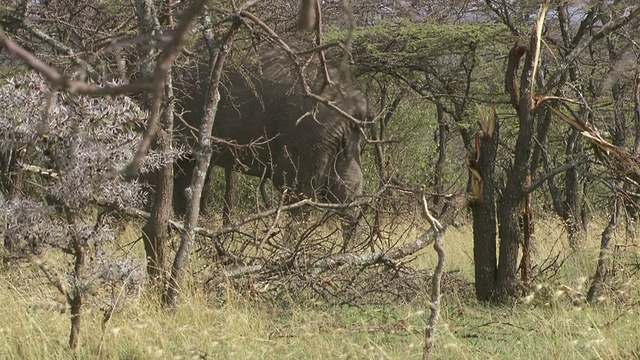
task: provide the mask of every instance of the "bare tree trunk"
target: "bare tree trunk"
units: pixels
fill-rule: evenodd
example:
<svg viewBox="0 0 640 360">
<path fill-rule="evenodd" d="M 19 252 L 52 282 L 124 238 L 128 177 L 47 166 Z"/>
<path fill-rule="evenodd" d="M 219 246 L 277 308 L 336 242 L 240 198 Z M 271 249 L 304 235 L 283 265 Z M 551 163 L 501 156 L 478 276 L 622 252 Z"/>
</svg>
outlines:
<svg viewBox="0 0 640 360">
<path fill-rule="evenodd" d="M 484 119 L 482 134 L 476 134 L 477 143 L 475 159 L 471 159 L 470 164 L 471 174 L 475 200 L 471 205 L 473 217 L 474 258 L 476 298 L 480 301 L 489 301 L 493 299 L 497 269 L 497 234 L 495 174 L 495 165 L 499 136 L 499 124 L 495 112 L 493 118 Z"/>
<path fill-rule="evenodd" d="M 512 105 L 516 110 L 519 121 L 519 129 L 515 147 L 515 154 L 512 168 L 507 171 L 507 182 L 498 211 L 500 244 L 499 259 L 496 280 L 496 290 L 494 298 L 499 301 L 505 301 L 518 295 L 517 277 L 519 248 L 523 234 L 520 225 L 522 210 L 522 202 L 526 194 L 524 190 L 527 179 L 530 175 L 530 161 L 535 124 L 534 117 L 535 113 L 533 99 L 536 76 L 534 69 L 534 59 L 538 59 L 540 39 L 547 8 L 543 7 L 536 25 L 536 32 L 531 37 L 528 50 L 525 45 L 518 41 L 510 51 L 505 81 L 506 88 L 510 95 Z M 519 83 L 515 78 L 522 56 L 524 60 Z"/>
<path fill-rule="evenodd" d="M 313 30 L 316 24 L 316 16 L 317 6 L 317 0 L 301 0 L 300 5 L 298 17 L 298 29 L 303 30 L 309 31 Z"/>
<path fill-rule="evenodd" d="M 374 144 L 374 157 L 376 166 L 378 173 L 378 189 L 381 189 L 388 184 L 390 177 L 388 166 L 388 161 L 386 157 L 384 145 L 380 142 L 385 140 L 387 126 L 404 97 L 410 88 L 405 88 L 392 102 L 384 117 L 379 120 L 379 126 L 378 131 L 371 127 L 371 134 L 372 140 L 376 141 Z M 370 247 L 372 252 L 375 252 L 376 239 L 380 241 L 383 237 L 381 230 L 381 224 L 382 220 L 381 211 L 385 200 L 382 198 L 378 198 L 373 206 L 375 210 L 374 219 L 374 223 L 371 228 L 370 239 Z M 381 90 L 381 95 L 382 101 L 380 106 L 383 111 L 386 106 L 387 90 L 385 86 Z"/>
<path fill-rule="evenodd" d="M 205 35 L 211 54 L 209 65 L 209 73 L 207 77 L 207 95 L 204 107 L 204 117 L 199 130 L 196 151 L 196 168 L 194 172 L 191 185 L 186 191 L 188 195 L 188 205 L 184 223 L 184 231 L 181 237 L 181 241 L 173 263 L 167 291 L 164 301 L 165 305 L 171 307 L 177 306 L 178 297 L 184 284 L 184 277 L 190 254 L 199 215 L 201 197 L 207 171 L 209 167 L 212 153 L 210 136 L 212 132 L 214 120 L 220 96 L 218 89 L 225 59 L 233 42 L 234 37 L 241 24 L 240 19 L 235 19 L 229 31 L 221 42 L 219 48 L 215 49 L 213 34 L 209 31 L 209 26 L 205 26 Z"/>
<path fill-rule="evenodd" d="M 171 214 L 173 190 L 173 163 L 165 165 L 156 175 L 154 200 L 149 219 L 142 230 L 145 249 L 147 260 L 147 273 L 152 284 L 161 286 L 164 278 L 164 265 L 166 260 L 165 256 L 164 247 L 169 235 L 169 222 L 171 218 Z M 158 135 L 158 148 L 162 151 L 168 151 L 171 147 L 171 139 L 170 132 L 161 131 Z M 172 115 L 174 112 L 167 109 L 167 113 Z"/>
<path fill-rule="evenodd" d="M 70 306 L 71 324 L 71 328 L 69 340 L 69 345 L 71 349 L 76 349 L 78 345 L 81 329 L 81 313 L 83 302 L 83 296 L 85 291 L 81 283 L 84 274 L 85 256 L 85 250 L 83 240 L 80 235 L 76 230 L 75 219 L 74 215 L 67 209 L 67 217 L 69 225 L 74 227 L 75 232 L 72 236 L 72 246 L 74 258 L 74 270 L 72 275 L 73 279 L 72 292 L 67 294 L 67 300 Z"/>
<path fill-rule="evenodd" d="M 424 360 L 430 359 L 435 345 L 436 328 L 440 315 L 441 289 L 441 281 L 444 273 L 444 269 L 446 258 L 446 253 L 444 247 L 444 238 L 446 230 L 446 225 L 444 226 L 430 214 L 428 210 L 426 197 L 423 190 L 422 197 L 422 203 L 423 217 L 428 220 L 435 234 L 434 249 L 438 256 L 437 264 L 432 277 L 432 290 L 430 307 L 431 311 L 425 332 L 425 342 L 423 356 Z"/>
<path fill-rule="evenodd" d="M 584 242 L 586 236 L 586 232 L 582 223 L 581 194 L 582 185 L 577 169 L 573 168 L 566 171 L 565 176 L 565 212 L 562 216 L 569 236 L 569 245 L 574 249 L 579 249 Z M 582 137 L 574 128 L 567 146 L 566 156 L 569 158 L 582 152 Z"/>
<path fill-rule="evenodd" d="M 522 257 L 520 265 L 522 286 L 526 289 L 528 288 L 531 277 L 531 271 L 532 267 L 531 262 L 531 250 L 535 235 L 534 223 L 533 221 L 532 198 L 531 193 L 525 194 L 522 218 L 523 230 L 523 242 Z M 527 187 L 531 186 L 531 175 L 527 179 Z"/>
<path fill-rule="evenodd" d="M 633 119 L 634 123 L 634 137 L 633 156 L 637 158 L 640 153 L 640 68 L 637 68 L 636 73 L 633 91 L 634 107 Z M 626 209 L 628 214 L 627 225 L 627 241 L 635 242 L 637 235 L 638 227 L 640 216 L 640 210 L 638 207 L 640 203 L 638 196 L 633 196 L 634 202 L 632 203 L 627 203 Z M 640 179 L 634 179 L 635 181 L 640 183 Z"/>
</svg>

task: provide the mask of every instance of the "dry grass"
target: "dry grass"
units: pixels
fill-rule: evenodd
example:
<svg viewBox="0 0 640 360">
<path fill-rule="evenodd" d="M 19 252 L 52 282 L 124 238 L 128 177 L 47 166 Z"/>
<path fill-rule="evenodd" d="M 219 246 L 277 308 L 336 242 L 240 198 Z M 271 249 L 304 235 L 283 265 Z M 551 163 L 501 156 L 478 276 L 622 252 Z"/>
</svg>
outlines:
<svg viewBox="0 0 640 360">
<path fill-rule="evenodd" d="M 134 359 L 191 359 L 195 358 L 222 359 L 417 359 L 421 358 L 424 325 L 427 317 L 425 299 L 417 298 L 409 303 L 356 307 L 330 307 L 320 303 L 284 301 L 280 304 L 245 298 L 231 291 L 213 296 L 193 288 L 183 298 L 181 307 L 175 313 L 163 310 L 154 296 L 143 294 L 141 298 L 122 303 L 103 330 L 101 304 L 90 303 L 86 306 L 80 349 L 73 355 L 67 348 L 69 320 L 63 301 L 37 270 L 29 265 L 0 271 L 0 301 L 3 305 L 0 320 L 0 359 L 67 359 L 74 355 L 79 358 Z M 637 272 L 637 248 L 631 248 L 618 260 L 617 275 L 609 279 L 609 286 L 597 304 L 587 305 L 581 301 L 588 287 L 588 280 L 594 270 L 601 227 L 594 226 L 583 251 L 571 253 L 564 247 L 565 239 L 562 226 L 551 219 L 538 224 L 535 257 L 537 264 L 557 252 L 568 258 L 555 277 L 538 282 L 534 294 L 508 306 L 493 306 L 476 303 L 470 286 L 457 286 L 461 280 L 473 280 L 472 239 L 469 227 L 452 228 L 447 232 L 446 244 L 448 255 L 447 269 L 459 282 L 448 282 L 435 352 L 437 359 L 557 359 L 640 358 L 640 305 L 640 289 Z M 430 268 L 436 261 L 430 248 L 413 262 L 415 267 Z"/>
</svg>

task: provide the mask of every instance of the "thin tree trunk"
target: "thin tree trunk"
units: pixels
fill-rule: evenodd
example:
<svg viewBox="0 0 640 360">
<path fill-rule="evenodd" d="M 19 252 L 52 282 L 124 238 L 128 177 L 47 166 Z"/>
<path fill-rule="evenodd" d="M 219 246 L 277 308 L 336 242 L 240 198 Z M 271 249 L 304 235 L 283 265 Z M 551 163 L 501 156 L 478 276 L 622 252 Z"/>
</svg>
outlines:
<svg viewBox="0 0 640 360">
<path fill-rule="evenodd" d="M 164 265 L 166 261 L 164 249 L 169 235 L 169 222 L 171 218 L 171 209 L 173 193 L 173 164 L 169 163 L 164 166 L 156 175 L 154 199 L 149 219 L 142 230 L 145 250 L 147 259 L 147 273 L 152 284 L 161 286 L 163 281 L 164 273 Z M 168 132 L 161 131 L 158 138 L 159 142 L 158 150 L 163 151 L 168 151 L 171 147 L 171 138 Z"/>
<path fill-rule="evenodd" d="M 586 233 L 582 224 L 581 217 L 582 210 L 581 209 L 581 183 L 577 169 L 573 168 L 565 171 L 565 212 L 562 217 L 569 236 L 569 246 L 574 249 L 579 249 L 585 241 Z M 566 155 L 567 159 L 582 152 L 581 140 L 582 138 L 578 131 L 573 129 L 567 146 Z"/>
<path fill-rule="evenodd" d="M 165 258 L 164 247 L 169 235 L 169 221 L 171 217 L 171 212 L 173 192 L 173 163 L 167 163 L 155 175 L 155 192 L 150 217 L 142 230 L 147 263 L 147 273 L 152 284 L 162 288 L 163 283 Z M 171 72 L 170 68 L 164 82 L 164 110 L 161 120 L 161 129 L 158 133 L 157 142 L 154 147 L 162 153 L 167 153 L 171 150 L 172 142 L 174 108 L 173 97 L 173 88 Z M 147 0 L 138 0 L 135 5 L 139 23 L 140 33 L 149 34 L 161 30 L 153 1 Z M 150 67 L 154 49 L 142 52 L 141 60 L 143 76 L 149 76 L 152 71 Z M 168 23 L 170 27 L 172 23 L 171 5 L 167 9 Z M 147 103 L 152 103 L 147 99 Z"/>
<path fill-rule="evenodd" d="M 69 345 L 71 349 L 76 349 L 78 345 L 81 329 L 81 313 L 83 302 L 84 289 L 81 283 L 84 274 L 85 256 L 85 250 L 83 240 L 77 232 L 73 234 L 72 246 L 75 259 L 74 260 L 73 283 L 71 294 L 67 294 L 70 307 L 71 323 L 71 328 L 69 340 Z M 75 227 L 75 219 L 68 209 L 67 212 L 68 224 Z"/>
<path fill-rule="evenodd" d="M 612 215 L 608 224 L 602 234 L 601 239 L 601 243 L 599 256 L 595 274 L 592 280 L 592 283 L 587 294 L 587 301 L 592 302 L 595 300 L 597 292 L 604 281 L 607 273 L 607 260 L 609 259 L 610 249 L 610 244 L 617 225 L 617 221 L 619 212 L 618 200 L 614 200 Z"/>
<path fill-rule="evenodd" d="M 522 257 L 520 265 L 522 286 L 526 289 L 528 288 L 531 277 L 532 266 L 531 263 L 531 249 L 535 236 L 535 232 L 533 218 L 532 201 L 532 197 L 531 193 L 525 194 L 522 218 L 523 228 L 523 242 Z M 527 179 L 527 187 L 531 186 L 531 175 Z"/>
<path fill-rule="evenodd" d="M 438 131 L 437 135 L 438 143 L 438 159 L 435 166 L 434 173 L 434 184 L 435 188 L 434 205 L 439 206 L 441 203 L 444 190 L 443 187 L 443 175 L 446 158 L 446 125 L 444 117 L 444 111 L 442 107 L 438 102 L 436 104 L 438 123 Z"/>
<path fill-rule="evenodd" d="M 233 191 L 235 186 L 234 187 L 235 178 L 233 169 L 230 167 L 225 167 L 225 194 L 223 208 L 223 223 L 225 227 L 231 224 L 231 212 L 234 205 L 234 195 Z M 262 181 L 261 183 L 261 191 L 262 189 Z"/>
</svg>

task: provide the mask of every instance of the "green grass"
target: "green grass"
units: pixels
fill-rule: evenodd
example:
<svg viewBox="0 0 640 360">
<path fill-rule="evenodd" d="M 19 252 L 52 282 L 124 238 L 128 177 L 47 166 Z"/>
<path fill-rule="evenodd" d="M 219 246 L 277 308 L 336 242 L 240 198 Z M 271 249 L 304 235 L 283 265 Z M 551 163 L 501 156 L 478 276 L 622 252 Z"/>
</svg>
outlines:
<svg viewBox="0 0 640 360">
<path fill-rule="evenodd" d="M 191 359 L 195 358 L 226 359 L 421 359 L 424 327 L 428 314 L 423 296 L 409 303 L 356 307 L 333 307 L 312 303 L 270 304 L 231 292 L 214 296 L 193 290 L 183 296 L 180 308 L 174 312 L 163 310 L 154 296 L 148 294 L 123 302 L 102 331 L 102 304 L 86 302 L 80 347 L 74 355 L 68 348 L 69 316 L 62 299 L 35 268 L 26 265 L 0 271 L 0 359 L 67 359 L 75 355 L 79 358 L 132 359 Z M 534 294 L 513 304 L 500 306 L 481 304 L 474 300 L 472 286 L 454 287 L 455 281 L 447 283 L 434 356 L 443 359 L 640 359 L 640 286 L 631 261 L 638 257 L 629 250 L 628 261 L 620 260 L 617 275 L 609 280 L 610 286 L 597 304 L 587 305 L 579 301 L 589 286 L 588 280 L 594 270 L 600 231 L 595 227 L 584 250 L 570 255 L 556 276 L 538 284 Z M 447 270 L 463 280 L 472 280 L 472 239 L 468 227 L 449 229 L 446 239 L 448 255 Z M 547 257 L 556 241 L 565 242 L 560 224 L 549 220 L 537 228 L 536 262 Z M 430 248 L 416 260 L 415 266 L 425 268 L 433 267 L 435 256 Z M 569 254 L 563 243 L 553 250 Z"/>
</svg>

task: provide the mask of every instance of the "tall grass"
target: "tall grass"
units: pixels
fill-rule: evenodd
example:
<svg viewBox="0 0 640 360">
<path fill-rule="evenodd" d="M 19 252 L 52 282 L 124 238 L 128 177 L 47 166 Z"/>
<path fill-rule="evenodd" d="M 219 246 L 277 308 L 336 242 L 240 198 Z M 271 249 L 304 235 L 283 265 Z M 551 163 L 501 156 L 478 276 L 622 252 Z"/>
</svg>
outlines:
<svg viewBox="0 0 640 360">
<path fill-rule="evenodd" d="M 178 311 L 163 310 L 154 294 L 143 293 L 140 298 L 123 302 L 107 323 L 103 322 L 102 303 L 86 304 L 80 348 L 73 354 L 68 349 L 69 318 L 64 301 L 33 266 L 5 268 L 0 273 L 0 359 L 66 359 L 70 358 L 141 359 L 341 359 L 419 359 L 422 355 L 423 332 L 427 316 L 425 298 L 420 297 L 408 303 L 358 307 L 330 307 L 324 304 L 286 301 L 281 304 L 266 303 L 254 298 L 246 298 L 230 290 L 224 294 L 204 294 L 196 285 L 185 293 Z M 554 276 L 539 281 L 533 293 L 511 305 L 495 306 L 475 302 L 471 286 L 458 286 L 461 282 L 447 282 L 434 356 L 444 359 L 618 359 L 640 358 L 640 288 L 632 260 L 638 256 L 629 250 L 628 259 L 620 259 L 616 276 L 611 278 L 598 303 L 589 305 L 581 301 L 595 266 L 600 231 L 593 229 L 583 251 L 571 253 L 564 245 L 566 241 L 562 226 L 551 219 L 537 226 L 536 264 L 558 251 L 566 262 Z M 473 279 L 472 238 L 469 227 L 449 229 L 446 239 L 448 277 L 469 281 Z M 415 266 L 425 268 L 433 267 L 435 258 L 430 248 L 415 261 Z"/>
</svg>

